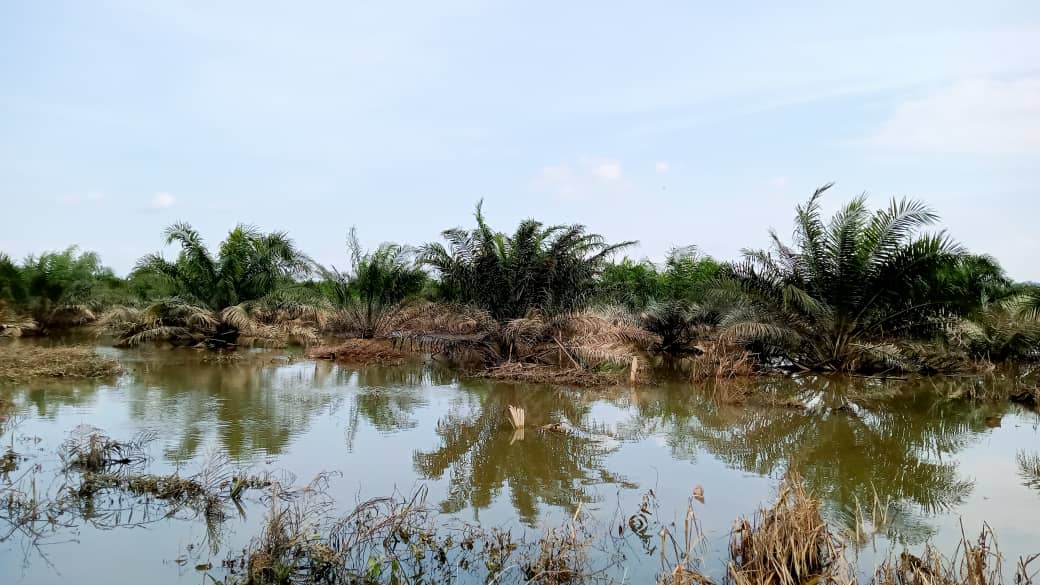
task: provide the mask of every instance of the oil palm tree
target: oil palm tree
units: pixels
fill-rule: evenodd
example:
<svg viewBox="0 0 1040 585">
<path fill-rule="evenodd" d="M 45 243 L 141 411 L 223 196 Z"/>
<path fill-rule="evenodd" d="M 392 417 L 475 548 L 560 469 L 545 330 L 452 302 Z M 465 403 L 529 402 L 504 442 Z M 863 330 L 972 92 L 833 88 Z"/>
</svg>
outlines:
<svg viewBox="0 0 1040 585">
<path fill-rule="evenodd" d="M 359 243 L 355 228 L 351 228 L 347 240 L 347 246 L 350 253 L 350 271 L 340 272 L 334 266 L 329 269 L 319 268 L 324 280 L 323 288 L 347 329 L 365 339 L 387 334 L 393 326 L 401 304 L 406 299 L 419 293 L 429 278 L 421 267 L 413 261 L 413 250 L 409 247 L 391 243 L 383 243 L 374 251 L 364 251 Z"/>
<path fill-rule="evenodd" d="M 98 312 L 121 299 L 122 280 L 116 277 L 111 269 L 103 265 L 98 254 L 94 252 L 79 252 L 78 247 L 72 246 L 60 252 L 49 252 L 36 256 L 30 256 L 24 260 L 21 270 L 26 307 L 30 315 L 45 328 L 56 328 L 80 325 L 94 321 Z"/>
<path fill-rule="evenodd" d="M 235 343 L 240 335 L 269 336 L 276 334 L 273 323 L 284 325 L 283 332 L 293 329 L 302 317 L 313 313 L 314 306 L 297 293 L 300 289 L 292 286 L 296 279 L 310 272 L 311 262 L 284 232 L 263 233 L 251 226 L 239 225 L 231 230 L 215 256 L 207 249 L 200 234 L 187 223 L 176 223 L 165 229 L 166 244 L 179 244 L 181 249 L 176 261 L 168 261 L 159 254 L 148 254 L 138 261 L 134 272 L 158 276 L 171 291 L 171 295 L 156 301 L 140 312 L 113 317 L 108 321 L 119 329 L 121 341 L 131 344 L 157 339 L 187 342 L 207 341 L 211 345 L 222 346 Z"/>
<path fill-rule="evenodd" d="M 910 199 L 892 200 L 888 207 L 871 213 L 863 195 L 848 202 L 825 224 L 819 203 L 829 184 L 817 190 L 805 205 L 797 206 L 793 243 L 787 244 L 771 231 L 772 251 L 745 251 L 743 260 L 731 266 L 730 275 L 744 292 L 742 302 L 721 320 L 726 335 L 807 369 L 845 371 L 878 367 L 908 367 L 897 347 L 886 340 L 911 330 L 919 330 L 939 312 L 949 307 L 949 300 L 938 294 L 921 299 L 922 284 L 935 282 L 941 270 L 964 254 L 963 249 L 943 232 L 921 235 L 919 230 L 936 222 L 939 216 L 924 204 Z"/>
<path fill-rule="evenodd" d="M 440 276 L 442 293 L 448 300 L 480 306 L 500 321 L 521 317 L 533 309 L 551 313 L 570 311 L 583 307 L 593 295 L 596 280 L 612 254 L 634 244 L 632 241 L 610 244 L 600 235 L 587 232 L 586 227 L 579 224 L 547 226 L 533 219 L 523 220 L 511 236 L 494 230 L 484 220 L 481 201 L 475 209 L 476 227 L 471 230 L 456 227 L 441 233 L 448 244 L 430 243 L 420 249 L 420 261 L 436 270 Z"/>
</svg>

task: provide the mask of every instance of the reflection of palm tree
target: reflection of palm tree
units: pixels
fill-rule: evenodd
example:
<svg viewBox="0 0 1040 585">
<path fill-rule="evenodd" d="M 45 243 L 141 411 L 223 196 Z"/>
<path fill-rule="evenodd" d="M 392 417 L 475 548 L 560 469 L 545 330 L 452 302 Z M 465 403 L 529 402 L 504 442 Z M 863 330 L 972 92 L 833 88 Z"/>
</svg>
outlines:
<svg viewBox="0 0 1040 585">
<path fill-rule="evenodd" d="M 524 441 L 515 441 L 505 413 L 509 404 L 524 407 L 529 430 L 552 422 L 569 421 L 581 427 L 588 417 L 588 407 L 572 397 L 561 397 L 556 391 L 506 384 L 500 385 L 481 384 L 463 388 L 466 396 L 436 427 L 443 444 L 431 451 L 417 451 L 414 456 L 415 465 L 421 476 L 433 479 L 449 474 L 450 494 L 442 506 L 444 512 L 456 512 L 468 506 L 477 510 L 488 507 L 508 483 L 511 502 L 524 522 L 532 524 L 537 520 L 539 502 L 569 508 L 580 502 L 589 502 L 596 499 L 587 486 L 603 483 L 626 483 L 623 479 L 612 475 L 605 467 L 602 458 L 610 449 L 603 442 L 579 432 L 527 431 Z"/>
<path fill-rule="evenodd" d="M 947 457 L 965 447 L 986 430 L 985 417 L 1001 414 L 1006 407 L 994 404 L 973 406 L 936 399 L 933 392 L 916 392 L 910 386 L 882 401 L 871 397 L 879 392 L 863 382 L 841 382 L 813 378 L 800 387 L 794 380 L 765 382 L 765 392 L 785 392 L 799 396 L 809 409 L 736 407 L 711 402 L 698 393 L 664 392 L 643 397 L 636 404 L 640 419 L 623 425 L 629 430 L 662 429 L 676 457 L 686 457 L 702 448 L 733 467 L 762 475 L 779 474 L 796 467 L 815 496 L 821 498 L 832 516 L 851 525 L 860 506 L 870 507 L 876 498 L 889 507 L 889 533 L 911 543 L 925 539 L 930 529 L 914 516 L 941 511 L 964 501 L 974 484 L 958 476 L 956 464 Z"/>
<path fill-rule="evenodd" d="M 304 430 L 312 418 L 337 398 L 329 389 L 336 384 L 329 376 L 326 364 L 301 363 L 291 367 L 273 368 L 259 362 L 220 364 L 195 363 L 187 367 L 185 363 L 165 360 L 133 371 L 128 386 L 131 416 L 143 419 L 162 417 L 164 428 L 181 428 L 174 445 L 166 450 L 166 456 L 176 462 L 184 462 L 196 456 L 210 429 L 215 429 L 217 440 L 231 459 L 247 459 L 256 452 L 268 455 L 281 453 L 292 438 Z M 176 426 L 169 423 L 170 418 L 181 422 Z"/>
<path fill-rule="evenodd" d="M 414 366 L 380 367 L 367 367 L 352 369 L 348 366 L 337 366 L 340 383 L 358 386 L 358 392 L 355 396 L 348 416 L 347 449 L 353 450 L 362 417 L 383 434 L 400 430 L 415 428 L 419 422 L 412 414 L 416 409 L 426 405 L 429 401 L 423 396 L 424 388 L 454 383 L 458 375 L 444 368 Z"/>
</svg>

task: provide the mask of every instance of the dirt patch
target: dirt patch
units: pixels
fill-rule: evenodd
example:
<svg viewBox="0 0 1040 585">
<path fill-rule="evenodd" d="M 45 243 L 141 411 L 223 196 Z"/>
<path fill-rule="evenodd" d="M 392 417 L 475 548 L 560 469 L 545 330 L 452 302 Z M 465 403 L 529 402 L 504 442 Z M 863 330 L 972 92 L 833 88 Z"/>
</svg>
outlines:
<svg viewBox="0 0 1040 585">
<path fill-rule="evenodd" d="M 410 355 L 395 348 L 393 342 L 387 339 L 350 339 L 339 345 L 316 347 L 306 352 L 307 358 L 329 360 L 368 365 L 396 365 L 401 363 Z"/>
<path fill-rule="evenodd" d="M 0 382 L 15 383 L 43 377 L 58 378 L 91 379 L 112 377 L 120 373 L 122 369 L 115 360 L 97 354 L 91 347 L 46 347 L 13 345 L 7 344 L 0 347 Z"/>
<path fill-rule="evenodd" d="M 619 383 L 618 377 L 608 374 L 571 368 L 562 368 L 555 366 L 515 362 L 511 362 L 499 366 L 486 369 L 475 374 L 475 377 L 495 380 L 514 381 L 529 383 L 548 384 L 583 387 L 601 387 L 615 385 Z"/>
</svg>

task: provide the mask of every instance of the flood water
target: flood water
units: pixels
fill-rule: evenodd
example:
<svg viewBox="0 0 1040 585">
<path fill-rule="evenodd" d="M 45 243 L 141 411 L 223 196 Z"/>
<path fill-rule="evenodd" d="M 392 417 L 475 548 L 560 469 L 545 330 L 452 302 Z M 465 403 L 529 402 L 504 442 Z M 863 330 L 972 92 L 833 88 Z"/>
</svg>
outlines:
<svg viewBox="0 0 1040 585">
<path fill-rule="evenodd" d="M 595 391 L 462 379 L 450 371 L 423 365 L 359 368 L 264 353 L 227 364 L 196 351 L 98 349 L 119 358 L 127 371 L 114 382 L 42 382 L 0 389 L 0 396 L 14 403 L 13 426 L 2 439 L 25 458 L 18 471 L 35 468 L 40 492 L 60 487 L 59 445 L 80 425 L 92 425 L 121 440 L 149 430 L 158 437 L 147 446 L 150 473 L 194 473 L 215 459 L 226 458 L 236 470 L 269 471 L 304 482 L 324 471 L 337 471 L 327 489 L 346 508 L 362 499 L 425 487 L 428 502 L 444 515 L 531 535 L 569 519 L 579 505 L 606 531 L 617 533 L 652 489 L 658 518 L 681 521 L 694 486 L 702 486 L 705 500 L 694 507 L 706 537 L 703 547 L 704 571 L 719 578 L 733 520 L 770 501 L 783 474 L 795 468 L 823 505 L 827 519 L 857 541 L 858 567 L 866 573 L 891 550 L 920 550 L 927 541 L 951 554 L 963 529 L 972 535 L 987 521 L 995 532 L 1009 569 L 1019 555 L 1040 552 L 1040 490 L 1023 476 L 1015 456 L 1040 450 L 1037 415 L 1011 404 L 948 399 L 944 394 L 976 384 L 1002 383 L 998 379 L 942 378 L 890 382 L 813 378 L 756 380 L 756 394 L 797 398 L 805 407 L 721 404 L 708 387 L 670 381 L 645 387 Z M 122 501 L 110 501 L 106 512 L 50 534 L 35 545 L 16 533 L 0 544 L 0 583 L 207 583 L 224 578 L 221 561 L 236 553 L 259 532 L 266 509 L 254 500 L 215 531 L 199 518 L 124 517 Z M 661 566 L 652 537 L 647 543 L 627 529 L 613 545 L 625 555 L 614 576 L 627 583 L 651 582 Z M 526 409 L 527 431 L 515 434 L 506 413 L 510 404 Z M 872 535 L 853 528 L 876 507 L 885 513 Z M 538 430 L 549 423 L 565 423 L 561 430 Z"/>
</svg>

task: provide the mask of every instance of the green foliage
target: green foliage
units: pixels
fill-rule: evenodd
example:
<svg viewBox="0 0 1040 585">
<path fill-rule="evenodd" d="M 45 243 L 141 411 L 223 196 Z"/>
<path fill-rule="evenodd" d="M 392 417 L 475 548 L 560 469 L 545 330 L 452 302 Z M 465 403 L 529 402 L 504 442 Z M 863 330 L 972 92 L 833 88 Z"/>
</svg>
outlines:
<svg viewBox="0 0 1040 585">
<path fill-rule="evenodd" d="M 933 224 L 939 217 L 923 203 L 907 199 L 893 200 L 887 208 L 873 212 L 867 209 L 865 196 L 857 197 L 842 207 L 826 224 L 821 216 L 820 199 L 831 184 L 818 189 L 805 205 L 797 207 L 793 244 L 786 244 L 772 231 L 772 251 L 746 251 L 743 260 L 729 268 L 744 295 L 743 302 L 722 320 L 728 336 L 809 369 L 845 371 L 875 368 L 910 368 L 896 346 L 887 340 L 926 328 L 937 315 L 956 306 L 945 294 L 936 294 L 942 287 L 942 277 L 951 266 L 963 262 L 964 250 L 943 233 L 919 235 L 921 228 Z M 922 290 L 933 293 L 924 298 Z"/>
<path fill-rule="evenodd" d="M 702 332 L 718 320 L 718 312 L 712 309 L 707 297 L 721 269 L 721 265 L 710 257 L 699 255 L 695 247 L 690 246 L 671 250 L 662 270 L 647 260 L 636 264 L 627 258 L 606 268 L 600 280 L 600 300 L 606 303 L 622 305 L 637 314 L 642 325 L 648 330 L 660 336 L 662 340 L 660 350 L 670 352 L 682 352 Z"/>
<path fill-rule="evenodd" d="M 953 347 L 966 351 L 975 356 L 996 361 L 1034 359 L 1040 358 L 1040 319 L 1031 316 L 1027 308 L 1029 300 L 1022 295 L 1009 298 L 999 303 L 993 303 L 965 318 L 955 317 L 948 320 L 944 332 L 948 341 Z"/>
<path fill-rule="evenodd" d="M 28 291 L 20 268 L 12 261 L 8 255 L 0 252 L 0 302 L 4 303 L 20 305 L 25 303 L 28 297 Z"/>
<path fill-rule="evenodd" d="M 61 252 L 47 252 L 37 257 L 30 256 L 24 260 L 20 273 L 24 294 L 22 305 L 34 319 L 46 328 L 57 328 L 83 324 L 94 321 L 96 312 L 121 301 L 126 293 L 123 281 L 115 276 L 110 268 L 103 266 L 98 255 L 93 252 L 80 252 L 73 246 Z M 4 272 L 13 276 L 9 265 Z"/>
<path fill-rule="evenodd" d="M 159 299 L 140 312 L 124 313 L 110 320 L 124 342 L 133 344 L 156 339 L 191 340 L 206 338 L 222 344 L 235 342 L 243 331 L 259 336 L 270 332 L 257 320 L 289 321 L 298 318 L 313 308 L 306 296 L 293 294 L 296 279 L 310 273 L 311 262 L 284 232 L 263 233 L 251 226 L 239 225 L 231 230 L 215 256 L 207 249 L 201 236 L 188 223 L 177 223 L 165 229 L 166 243 L 179 244 L 181 249 L 176 260 L 172 262 L 157 254 L 150 254 L 139 260 L 131 280 L 143 291 L 166 291 L 170 296 Z"/>
<path fill-rule="evenodd" d="M 477 226 L 471 230 L 456 228 L 441 233 L 449 246 L 431 242 L 422 247 L 420 257 L 423 263 L 436 269 L 441 278 L 441 293 L 447 300 L 472 304 L 487 310 L 495 319 L 504 320 L 521 317 L 533 309 L 556 313 L 574 310 L 588 304 L 595 291 L 596 280 L 604 269 L 610 256 L 635 242 L 609 244 L 598 234 L 587 233 L 585 226 L 579 224 L 548 226 L 531 219 L 522 222 L 511 236 L 488 227 L 478 203 L 475 215 Z"/>
<path fill-rule="evenodd" d="M 420 293 L 427 284 L 428 276 L 413 260 L 414 253 L 410 248 L 392 243 L 383 243 L 374 251 L 364 251 L 359 243 L 355 228 L 351 228 L 347 240 L 347 245 L 350 255 L 350 271 L 342 272 L 333 267 L 319 269 L 324 279 L 321 287 L 347 328 L 355 332 L 362 338 L 370 338 L 387 333 L 399 306 L 404 300 Z"/>
</svg>

